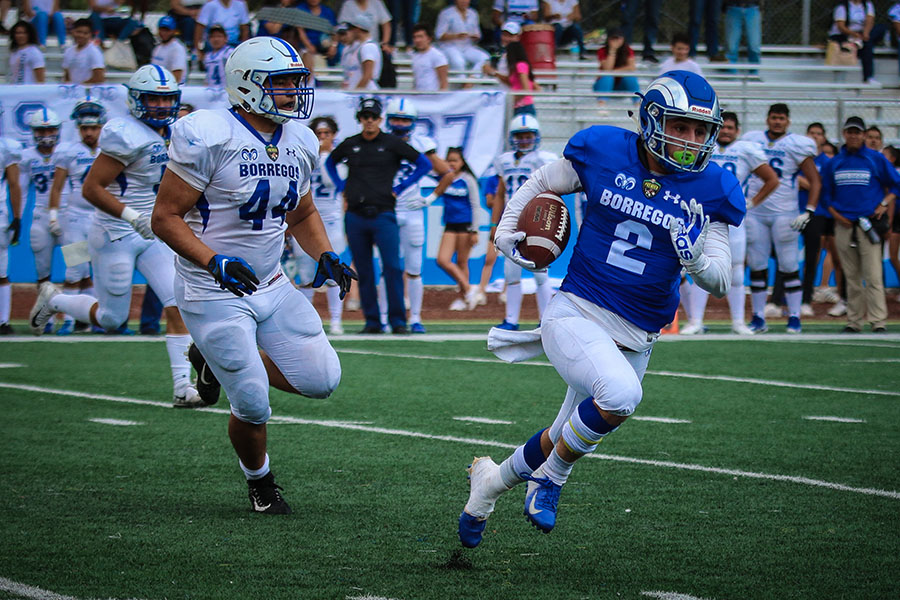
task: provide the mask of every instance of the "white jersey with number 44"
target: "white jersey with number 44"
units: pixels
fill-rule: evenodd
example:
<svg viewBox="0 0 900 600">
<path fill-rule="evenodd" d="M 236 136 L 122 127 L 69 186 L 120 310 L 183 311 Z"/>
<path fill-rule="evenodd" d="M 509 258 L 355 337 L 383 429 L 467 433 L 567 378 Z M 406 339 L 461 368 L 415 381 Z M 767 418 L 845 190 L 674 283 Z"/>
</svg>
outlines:
<svg viewBox="0 0 900 600">
<path fill-rule="evenodd" d="M 807 157 L 814 158 L 818 152 L 815 141 L 810 138 L 792 133 L 788 133 L 771 142 L 765 131 L 753 131 L 744 135 L 740 140 L 756 143 L 762 148 L 766 156 L 768 164 L 772 167 L 779 179 L 779 186 L 760 204 L 753 208 L 754 213 L 762 215 L 798 214 L 798 195 L 799 189 L 796 180 L 800 172 L 800 165 Z M 747 197 L 752 198 L 762 186 L 762 180 L 755 175 L 750 177 L 746 192 Z"/>
<path fill-rule="evenodd" d="M 185 216 L 185 221 L 200 240 L 218 254 L 239 257 L 248 262 L 261 283 L 257 294 L 264 293 L 271 283 L 288 281 L 282 274 L 280 261 L 284 247 L 285 215 L 296 208 L 300 198 L 310 190 L 311 174 L 318 164 L 320 144 L 311 129 L 296 121 L 288 121 L 279 127 L 270 140 L 266 140 L 229 109 L 197 110 L 174 124 L 169 151 L 169 169 L 202 194 L 194 207 Z M 176 260 L 176 271 L 185 283 L 185 300 L 202 300 L 232 297 L 231 292 L 222 290 L 206 270 L 179 256 Z"/>
</svg>

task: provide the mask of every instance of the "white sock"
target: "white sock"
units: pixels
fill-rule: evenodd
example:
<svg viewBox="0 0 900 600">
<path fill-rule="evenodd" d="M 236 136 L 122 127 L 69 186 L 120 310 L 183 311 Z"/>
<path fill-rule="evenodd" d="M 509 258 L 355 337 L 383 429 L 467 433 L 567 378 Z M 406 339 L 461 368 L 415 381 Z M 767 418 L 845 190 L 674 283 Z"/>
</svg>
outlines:
<svg viewBox="0 0 900 600">
<path fill-rule="evenodd" d="M 342 301 L 340 298 L 340 288 L 337 286 L 329 286 L 326 291 L 326 295 L 331 322 L 341 322 L 342 314 Z"/>
<path fill-rule="evenodd" d="M 547 305 L 554 294 L 553 287 L 549 280 L 537 286 L 536 294 L 539 313 L 539 316 L 542 316 Z"/>
<path fill-rule="evenodd" d="M 253 470 L 248 468 L 239 460 L 240 467 L 244 473 L 247 480 L 256 480 L 264 477 L 270 472 L 270 463 L 268 454 L 266 454 L 263 466 L 258 469 Z"/>
<path fill-rule="evenodd" d="M 421 323 L 421 311 L 423 302 L 424 288 L 424 284 L 421 276 L 414 277 L 409 275 L 407 282 L 407 286 L 410 305 L 410 323 Z"/>
<path fill-rule="evenodd" d="M 706 305 L 709 297 L 709 293 L 698 286 L 692 285 L 688 302 L 691 306 L 690 311 L 691 317 L 690 321 L 698 325 L 702 324 L 704 318 Z"/>
<path fill-rule="evenodd" d="M 315 290 L 311 287 L 302 287 L 298 288 L 305 297 L 309 300 L 310 304 L 312 304 L 315 293 Z"/>
<path fill-rule="evenodd" d="M 515 283 L 513 284 L 508 284 L 506 292 L 507 297 L 506 304 L 506 316 L 505 320 L 509 323 L 514 324 L 518 324 L 520 315 L 523 293 L 521 283 Z"/>
<path fill-rule="evenodd" d="M 544 474 L 554 483 L 558 485 L 564 485 L 574 466 L 575 462 L 568 462 L 562 459 L 559 455 L 556 448 L 554 448 L 547 460 L 542 466 Z"/>
<path fill-rule="evenodd" d="M 745 295 L 745 289 L 744 285 L 732 285 L 727 294 L 732 320 L 733 323 L 743 323 L 745 319 L 745 304 L 746 300 Z"/>
<path fill-rule="evenodd" d="M 166 334 L 166 347 L 169 357 L 175 394 L 180 395 L 190 384 L 190 374 L 191 366 L 186 355 L 193 338 L 188 334 Z"/>
<path fill-rule="evenodd" d="M 63 293 L 55 295 L 51 300 L 49 305 L 52 310 L 70 315 L 79 321 L 90 323 L 91 321 L 90 315 L 92 307 L 97 303 L 97 299 L 86 294 L 76 294 L 72 295 Z"/>
<path fill-rule="evenodd" d="M 790 317 L 800 317 L 800 313 L 802 301 L 802 288 L 795 291 L 786 292 L 785 297 Z"/>
<path fill-rule="evenodd" d="M 8 323 L 10 317 L 11 307 L 11 283 L 8 283 L 0 285 L 0 324 Z"/>
<path fill-rule="evenodd" d="M 500 468 L 500 475 L 503 483 L 506 487 L 511 488 L 525 480 L 521 474 L 526 474 L 530 475 L 532 471 L 525 460 L 524 453 L 524 444 L 517 448 L 510 456 L 501 463 Z"/>
<path fill-rule="evenodd" d="M 63 288 L 62 294 L 69 296 L 80 295 L 80 290 L 73 288 Z M 64 312 L 63 319 L 64 323 L 73 323 L 74 319 L 72 315 L 63 311 Z"/>
<path fill-rule="evenodd" d="M 681 300 L 681 304 L 685 312 L 688 321 L 691 321 L 692 317 L 692 312 L 690 302 L 690 298 L 693 285 L 685 278 L 681 283 L 679 289 Z"/>
<path fill-rule="evenodd" d="M 381 277 L 376 285 L 377 297 L 379 308 L 381 324 L 386 326 L 388 322 L 388 307 L 386 290 L 386 286 L 383 277 Z"/>
<path fill-rule="evenodd" d="M 765 305 L 766 303 L 767 291 L 751 291 L 751 308 L 754 316 L 758 316 L 764 319 Z"/>
</svg>

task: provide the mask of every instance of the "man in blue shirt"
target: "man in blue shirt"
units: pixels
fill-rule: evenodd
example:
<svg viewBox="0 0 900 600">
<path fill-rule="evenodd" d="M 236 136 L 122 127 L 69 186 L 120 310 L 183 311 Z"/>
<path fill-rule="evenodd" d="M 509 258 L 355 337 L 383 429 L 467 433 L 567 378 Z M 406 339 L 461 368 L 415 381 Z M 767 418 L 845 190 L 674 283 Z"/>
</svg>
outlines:
<svg viewBox="0 0 900 600">
<path fill-rule="evenodd" d="M 578 458 L 595 450 L 602 438 L 619 427 L 634 412 L 642 397 L 641 381 L 660 329 L 673 320 L 679 303 L 679 282 L 684 268 L 698 286 L 721 298 L 727 292 L 732 275 L 728 225 L 738 226 L 744 218 L 746 203 L 738 181 L 730 171 L 710 162 L 722 121 L 716 93 L 703 77 L 686 71 L 669 71 L 654 81 L 642 96 L 639 134 L 616 127 L 594 126 L 574 134 L 565 149 L 563 158 L 538 168 L 508 201 L 493 240 L 508 260 L 530 270 L 536 267 L 516 249 L 526 233 L 517 230 L 518 217 L 528 202 L 546 189 L 560 195 L 583 191 L 587 199 L 578 238 L 560 291 L 551 299 L 542 317 L 540 329 L 530 332 L 493 329 L 487 343 L 502 358 L 513 361 L 528 359 L 543 350 L 569 388 L 554 425 L 537 433 L 498 466 L 488 457 L 476 458 L 470 469 L 471 493 L 459 520 L 459 539 L 465 547 L 479 545 L 487 519 L 500 495 L 526 480 L 525 517 L 542 532 L 554 528 L 560 491 Z"/>
<path fill-rule="evenodd" d="M 861 118 L 852 115 L 845 123 L 843 130 L 845 145 L 835 157 L 822 168 L 823 201 L 835 220 L 835 243 L 847 286 L 847 324 L 843 331 L 847 333 L 860 333 L 865 319 L 871 323 L 873 333 L 885 333 L 888 314 L 884 290 L 882 261 L 883 245 L 873 226 L 873 221 L 879 219 L 886 213 L 900 191 L 900 175 L 882 154 L 865 146 L 865 124 Z"/>
</svg>

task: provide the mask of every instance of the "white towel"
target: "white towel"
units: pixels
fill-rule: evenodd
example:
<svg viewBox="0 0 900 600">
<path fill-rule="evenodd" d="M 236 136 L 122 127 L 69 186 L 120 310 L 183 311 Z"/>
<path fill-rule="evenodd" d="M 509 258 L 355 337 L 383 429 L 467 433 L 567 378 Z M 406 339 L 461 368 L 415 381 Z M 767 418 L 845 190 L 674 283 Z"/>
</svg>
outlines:
<svg viewBox="0 0 900 600">
<path fill-rule="evenodd" d="M 544 353 L 541 342 L 541 327 L 532 330 L 520 331 L 513 331 L 492 327 L 489 333 L 487 343 L 488 349 L 503 361 L 511 363 L 520 362 L 534 358 Z"/>
</svg>

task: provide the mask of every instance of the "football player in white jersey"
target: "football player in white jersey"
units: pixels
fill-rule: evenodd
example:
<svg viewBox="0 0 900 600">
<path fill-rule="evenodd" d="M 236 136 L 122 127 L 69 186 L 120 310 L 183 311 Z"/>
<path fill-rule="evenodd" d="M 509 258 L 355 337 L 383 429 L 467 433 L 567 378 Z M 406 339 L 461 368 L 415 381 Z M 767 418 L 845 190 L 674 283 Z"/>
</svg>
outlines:
<svg viewBox="0 0 900 600">
<path fill-rule="evenodd" d="M 50 279 L 53 248 L 62 244 L 62 226 L 59 217 L 59 210 L 49 206 L 51 188 L 57 164 L 61 154 L 57 151 L 62 122 L 52 109 L 42 108 L 32 113 L 28 120 L 35 146 L 23 150 L 20 166 L 20 177 L 22 189 L 27 193 L 33 190 L 35 197 L 30 235 L 31 248 L 34 255 L 38 286 Z M 59 207 L 64 208 L 68 194 L 64 194 Z"/>
<path fill-rule="evenodd" d="M 397 199 L 395 211 L 400 235 L 400 254 L 403 259 L 409 302 L 410 334 L 427 333 L 421 318 L 424 288 L 421 276 L 424 257 L 425 229 L 424 208 L 432 203 L 449 186 L 450 180 L 437 187 L 435 179 L 426 176 L 404 190 Z M 428 158 L 432 166 L 432 173 L 441 177 L 451 172 L 446 163 L 438 154 L 436 140 L 426 135 L 414 132 L 418 111 L 413 102 L 406 98 L 394 97 L 388 103 L 386 109 L 386 119 L 389 132 L 402 139 Z M 403 159 L 393 184 L 398 185 L 412 174 L 417 166 Z M 422 187 L 436 188 L 428 197 L 422 195 Z"/>
<path fill-rule="evenodd" d="M 106 121 L 106 110 L 100 103 L 92 100 L 83 100 L 76 104 L 70 116 L 78 129 L 81 141 L 67 146 L 61 149 L 50 194 L 50 210 L 58 210 L 64 189 L 69 189 L 68 202 L 62 217 L 63 243 L 67 245 L 87 240 L 95 208 L 82 196 L 82 184 L 99 152 L 99 139 L 101 130 Z M 82 293 L 95 296 L 90 275 L 90 261 L 72 266 L 67 266 L 63 293 L 71 295 Z M 56 335 L 68 335 L 75 332 L 75 320 L 66 314 L 62 325 Z M 89 324 L 85 322 L 84 327 L 89 329 Z"/>
<path fill-rule="evenodd" d="M 802 281 L 799 271 L 799 234 L 811 217 L 818 203 L 821 184 L 814 160 L 817 150 L 815 142 L 808 137 L 787 132 L 790 125 L 789 108 L 783 102 L 770 105 L 767 118 L 767 131 L 754 131 L 746 134 L 740 139 L 756 143 L 762 147 L 771 166 L 779 179 L 779 185 L 765 200 L 749 209 L 747 215 L 747 260 L 750 270 L 752 319 L 748 327 L 756 333 L 768 331 L 764 313 L 768 276 L 768 262 L 774 245 L 778 268 L 784 278 L 789 315 L 786 332 L 796 334 L 801 332 Z M 797 178 L 802 174 L 810 183 L 807 210 L 797 216 L 798 192 Z M 746 196 L 754 198 L 763 186 L 763 179 L 752 174 L 747 185 Z"/>
<path fill-rule="evenodd" d="M 319 157 L 317 165 L 312 173 L 310 182 L 312 198 L 322 220 L 334 252 L 339 255 L 345 251 L 346 247 L 344 220 L 343 199 L 324 167 L 325 161 L 334 147 L 334 142 L 338 129 L 336 121 L 330 116 L 313 118 L 309 126 L 319 140 Z M 301 285 L 301 290 L 312 303 L 314 294 L 313 283 L 317 268 L 317 259 L 305 254 L 294 236 L 289 238 L 296 259 Z M 326 292 L 330 319 L 329 334 L 340 335 L 344 333 L 342 322 L 343 301 L 340 296 L 341 289 L 330 280 Z M 346 165 L 339 165 L 338 169 L 346 179 Z"/>
<path fill-rule="evenodd" d="M 248 483 L 252 511 L 270 514 L 290 514 L 268 465 L 266 423 L 271 415 L 268 394 L 269 386 L 306 397 L 326 398 L 336 389 L 342 375 L 339 358 L 326 337 L 319 316 L 303 294 L 291 285 L 280 264 L 286 231 L 293 235 L 307 254 L 320 257 L 313 285 L 317 287 L 332 279 L 345 295 L 355 274 L 334 252 L 313 201 L 310 180 L 319 160 L 319 143 L 312 131 L 296 119 L 307 118 L 312 109 L 314 89 L 307 85 L 309 74 L 293 47 L 277 37 L 256 37 L 237 46 L 226 64 L 226 88 L 232 109 L 199 110 L 175 123 L 171 144 L 169 169 L 163 180 L 152 221 L 154 231 L 178 253 L 176 295 L 186 323 L 196 339 L 192 352 L 202 392 L 217 395 L 223 386 L 231 406 L 228 433 Z"/>
<path fill-rule="evenodd" d="M 18 142 L 7 138 L 0 138 L 0 191 L 8 186 L 8 199 L 11 213 L 7 214 L 7 202 L 0 197 L 0 335 L 11 335 L 15 333 L 9 322 L 11 307 L 11 285 L 8 278 L 8 246 L 17 244 L 21 231 L 22 196 L 19 172 L 19 163 L 21 159 L 22 147 Z"/>
<path fill-rule="evenodd" d="M 50 283 L 43 284 L 31 315 L 32 332 L 38 335 L 52 312 L 63 312 L 111 331 L 127 321 L 130 309 L 133 273 L 136 267 L 163 303 L 167 321 L 166 345 L 173 379 L 173 406 L 193 409 L 205 405 L 190 380 L 190 364 L 186 358 L 191 338 L 175 304 L 174 285 L 175 274 L 173 251 L 154 236 L 150 226 L 150 218 L 160 181 L 168 160 L 167 149 L 170 126 L 176 119 L 181 92 L 171 73 L 157 65 L 147 65 L 134 72 L 127 85 L 129 115 L 112 119 L 103 126 L 99 141 L 100 152 L 83 182 L 82 195 L 96 208 L 88 239 L 90 256 L 93 267 L 96 298 L 87 294 L 65 295 Z"/>
<path fill-rule="evenodd" d="M 764 182 L 753 197 L 747 197 L 748 208 L 758 205 L 779 185 L 778 176 L 769 164 L 761 146 L 747 141 L 736 141 L 740 133 L 738 117 L 735 112 L 722 112 L 723 122 L 718 134 L 716 149 L 710 159 L 732 173 L 743 187 L 751 173 Z M 750 335 L 754 333 L 745 323 L 745 294 L 744 279 L 747 236 L 743 223 L 737 227 L 729 225 L 729 236 L 732 264 L 732 281 L 727 295 L 732 321 L 732 332 L 742 335 Z M 682 301 L 690 321 L 678 332 L 683 335 L 703 334 L 706 330 L 703 319 L 709 292 L 691 283 L 686 294 L 682 287 Z"/>
<path fill-rule="evenodd" d="M 541 167 L 557 160 L 558 156 L 552 153 L 539 150 L 540 140 L 540 126 L 538 121 L 533 115 L 523 114 L 514 117 L 509 125 L 509 143 L 512 149 L 500 155 L 494 160 L 493 167 L 499 178 L 498 188 L 493 208 L 492 223 L 499 223 L 503 210 L 514 194 L 528 179 L 530 175 Z M 521 285 L 522 267 L 509 260 L 504 260 L 504 275 L 506 282 L 506 317 L 497 327 L 506 330 L 518 330 L 523 293 Z M 537 284 L 537 302 L 540 315 L 553 295 L 547 271 L 534 271 L 534 277 Z"/>
</svg>

